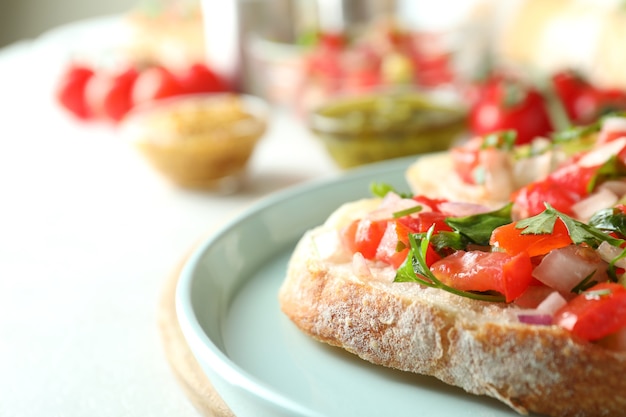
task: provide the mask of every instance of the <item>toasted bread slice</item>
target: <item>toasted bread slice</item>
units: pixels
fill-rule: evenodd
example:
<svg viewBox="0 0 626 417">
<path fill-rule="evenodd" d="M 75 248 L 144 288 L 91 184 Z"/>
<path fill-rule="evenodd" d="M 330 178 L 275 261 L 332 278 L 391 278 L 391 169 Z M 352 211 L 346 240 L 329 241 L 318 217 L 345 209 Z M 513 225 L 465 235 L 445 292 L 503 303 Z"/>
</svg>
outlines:
<svg viewBox="0 0 626 417">
<path fill-rule="evenodd" d="M 505 403 L 521 414 L 532 412 L 553 416 L 622 416 L 626 408 L 626 353 L 608 350 L 598 345 L 574 339 L 568 331 L 558 326 L 525 324 L 519 322 L 513 305 L 473 300 L 414 283 L 393 283 L 395 272 L 392 267 L 369 261 L 365 273 L 355 266 L 352 255 L 338 245 L 338 228 L 376 206 L 377 200 L 367 199 L 343 205 L 322 225 L 307 232 L 297 244 L 289 264 L 286 278 L 279 292 L 279 299 L 282 310 L 298 328 L 315 339 L 344 349 L 372 363 L 404 371 L 430 375 L 473 394 L 493 397 Z"/>
<path fill-rule="evenodd" d="M 509 169 L 501 170 L 501 175 L 493 179 L 498 181 L 498 184 L 489 183 L 477 185 L 465 183 L 456 173 L 454 169 L 454 162 L 449 152 L 442 152 L 428 155 L 417 159 L 414 163 L 409 166 L 405 174 L 406 180 L 413 191 L 434 198 L 442 198 L 454 201 L 462 201 L 480 204 L 495 208 L 500 207 L 507 203 L 511 192 L 515 186 Z"/>
</svg>

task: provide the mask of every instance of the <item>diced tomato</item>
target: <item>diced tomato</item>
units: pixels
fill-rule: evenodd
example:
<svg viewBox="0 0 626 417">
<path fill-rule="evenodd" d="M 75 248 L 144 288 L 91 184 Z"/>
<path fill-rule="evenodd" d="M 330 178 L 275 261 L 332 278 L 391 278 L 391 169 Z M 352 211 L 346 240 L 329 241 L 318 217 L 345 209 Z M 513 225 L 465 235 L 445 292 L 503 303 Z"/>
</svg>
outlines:
<svg viewBox="0 0 626 417">
<path fill-rule="evenodd" d="M 450 152 L 454 165 L 455 172 L 465 183 L 472 184 L 476 184 L 474 172 L 478 165 L 479 161 L 479 146 L 470 146 L 479 139 L 476 138 L 465 146 L 459 146 L 451 148 Z"/>
<path fill-rule="evenodd" d="M 573 243 L 566 226 L 561 220 L 557 218 L 554 225 L 552 233 L 548 234 L 523 234 L 523 229 L 516 228 L 517 222 L 510 223 L 499 227 L 493 230 L 490 240 L 490 244 L 511 255 L 525 252 L 531 257 L 542 255 L 546 254 L 554 249 L 565 247 Z"/>
<path fill-rule="evenodd" d="M 388 221 L 384 220 L 374 221 L 367 219 L 355 220 L 342 230 L 341 234 L 343 242 L 351 252 L 359 252 L 367 259 L 374 259 L 377 249 L 386 230 Z"/>
<path fill-rule="evenodd" d="M 360 252 L 365 259 L 378 260 L 389 264 L 395 268 L 399 268 L 405 260 L 409 251 L 409 233 L 426 233 L 434 223 L 436 231 L 445 230 L 453 230 L 444 222 L 445 214 L 434 212 L 425 212 L 415 216 L 407 216 L 397 219 L 373 221 L 369 219 L 362 219 L 353 221 L 341 231 L 341 237 L 344 244 L 352 253 Z M 442 257 L 429 245 L 426 256 L 426 261 L 429 266 Z"/>
<path fill-rule="evenodd" d="M 439 204 L 443 203 L 448 201 L 448 200 L 440 198 L 432 198 L 422 195 L 415 195 L 412 199 L 421 205 L 424 205 L 429 207 L 434 211 L 438 211 L 438 208 Z"/>
<path fill-rule="evenodd" d="M 397 221 L 390 221 L 381 240 L 376 252 L 375 258 L 389 264 L 397 269 L 404 263 L 409 251 L 409 241 L 408 236 L 412 231 L 401 223 Z"/>
<path fill-rule="evenodd" d="M 569 330 L 576 335 L 586 340 L 595 341 L 614 333 L 626 327 L 626 287 L 616 283 L 602 283 L 594 286 L 576 297 L 555 313 L 553 322 Z"/>
<path fill-rule="evenodd" d="M 596 174 L 600 166 L 583 167 L 577 164 L 568 164 L 550 174 L 547 179 L 549 181 L 556 186 L 561 187 L 581 197 L 587 196 L 589 193 L 588 187 L 591 181 Z"/>
<path fill-rule="evenodd" d="M 447 285 L 460 290 L 469 291 L 494 291 L 504 295 L 507 302 L 513 301 L 523 293 L 529 285 L 532 279 L 532 265 L 528 253 L 522 252 L 514 256 L 503 252 L 458 251 L 436 262 L 431 266 L 431 270 L 437 278 Z"/>
<path fill-rule="evenodd" d="M 447 231 L 452 231 L 451 227 L 444 222 L 447 216 L 442 213 L 429 211 L 430 212 L 422 212 L 415 216 L 408 216 L 399 218 L 398 221 L 408 228 L 414 233 L 426 233 L 434 224 L 434 232 Z"/>
<path fill-rule="evenodd" d="M 545 210 L 545 202 L 549 203 L 552 207 L 561 212 L 568 215 L 574 215 L 571 208 L 573 204 L 579 200 L 578 195 L 566 189 L 551 181 L 540 181 L 529 184 L 511 195 L 516 211 L 522 213 L 522 217 L 530 217 L 540 213 Z"/>
</svg>

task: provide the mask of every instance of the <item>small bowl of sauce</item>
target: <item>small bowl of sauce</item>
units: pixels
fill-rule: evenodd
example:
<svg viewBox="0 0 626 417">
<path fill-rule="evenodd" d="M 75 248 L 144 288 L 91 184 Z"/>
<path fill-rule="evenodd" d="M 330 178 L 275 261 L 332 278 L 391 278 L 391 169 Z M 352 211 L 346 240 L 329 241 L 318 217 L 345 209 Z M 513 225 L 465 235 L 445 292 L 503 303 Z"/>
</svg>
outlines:
<svg viewBox="0 0 626 417">
<path fill-rule="evenodd" d="M 247 165 L 259 139 L 264 135 L 267 125 L 269 107 L 263 100 L 253 96 L 229 93 L 215 93 L 182 96 L 156 101 L 133 110 L 124 121 L 123 130 L 125 137 L 129 139 L 146 159 L 151 166 L 176 185 L 185 188 L 205 189 L 228 193 L 236 191 L 241 187 Z"/>
<path fill-rule="evenodd" d="M 428 92 L 408 90 L 388 90 L 333 98 L 311 112 L 309 122 L 310 129 L 324 144 L 330 155 L 340 168 L 349 168 L 388 159 L 446 150 L 466 132 L 466 111 L 456 95 L 445 92 Z"/>
</svg>

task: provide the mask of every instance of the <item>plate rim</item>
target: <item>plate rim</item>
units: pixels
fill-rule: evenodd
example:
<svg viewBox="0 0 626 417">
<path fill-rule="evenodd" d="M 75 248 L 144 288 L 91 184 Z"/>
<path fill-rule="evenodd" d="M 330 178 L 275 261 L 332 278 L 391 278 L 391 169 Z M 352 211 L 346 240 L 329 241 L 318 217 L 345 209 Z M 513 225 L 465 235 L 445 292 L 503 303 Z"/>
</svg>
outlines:
<svg viewBox="0 0 626 417">
<path fill-rule="evenodd" d="M 175 309 L 182 332 L 189 345 L 194 347 L 191 351 L 195 357 L 201 356 L 211 364 L 212 369 L 231 385 L 239 387 L 261 399 L 292 413 L 304 416 L 321 416 L 316 412 L 289 398 L 256 376 L 248 372 L 234 361 L 207 335 L 193 309 L 192 290 L 195 269 L 206 252 L 212 245 L 242 222 L 254 215 L 278 205 L 288 199 L 341 183 L 356 181 L 385 173 L 393 173 L 404 174 L 410 165 L 423 156 L 419 155 L 392 159 L 370 164 L 334 174 L 328 177 L 314 179 L 273 192 L 258 200 L 226 221 L 193 249 L 181 268 L 175 291 Z"/>
</svg>

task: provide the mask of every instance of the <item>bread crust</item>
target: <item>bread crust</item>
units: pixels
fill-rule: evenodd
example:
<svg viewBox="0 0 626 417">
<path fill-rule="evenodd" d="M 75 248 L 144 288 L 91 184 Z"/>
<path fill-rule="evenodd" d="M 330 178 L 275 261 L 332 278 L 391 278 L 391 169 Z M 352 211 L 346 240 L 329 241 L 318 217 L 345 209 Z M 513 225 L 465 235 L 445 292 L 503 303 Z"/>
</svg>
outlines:
<svg viewBox="0 0 626 417">
<path fill-rule="evenodd" d="M 371 262 L 372 276 L 354 274 L 349 254 L 329 259 L 320 257 L 315 238 L 335 228 L 348 213 L 359 210 L 363 203 L 353 203 L 339 209 L 329 222 L 306 233 L 297 245 L 289 262 L 286 278 L 279 291 L 280 308 L 300 330 L 319 341 L 340 347 L 372 363 L 409 372 L 430 375 L 473 394 L 493 397 L 503 402 L 522 415 L 532 412 L 558 417 L 617 416 L 626 411 L 626 352 L 615 352 L 594 344 L 575 339 L 568 331 L 557 326 L 527 325 L 519 322 L 510 305 L 472 300 L 414 283 L 392 283 L 395 272 L 392 268 Z"/>
</svg>

